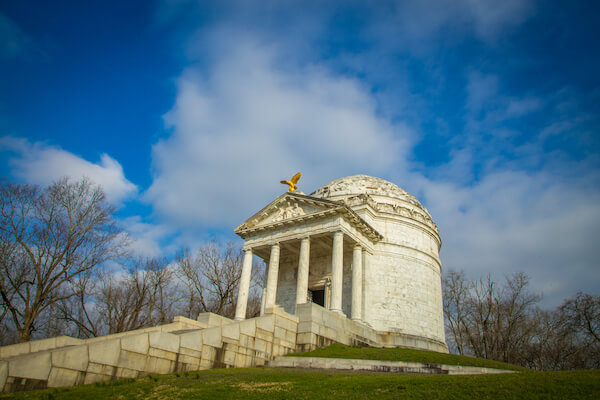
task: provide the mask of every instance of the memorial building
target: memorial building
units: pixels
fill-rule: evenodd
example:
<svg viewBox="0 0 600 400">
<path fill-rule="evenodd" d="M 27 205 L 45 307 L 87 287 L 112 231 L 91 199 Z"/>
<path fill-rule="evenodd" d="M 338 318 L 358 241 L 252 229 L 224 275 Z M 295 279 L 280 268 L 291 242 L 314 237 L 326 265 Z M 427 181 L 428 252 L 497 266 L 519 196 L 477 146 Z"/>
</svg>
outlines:
<svg viewBox="0 0 600 400">
<path fill-rule="evenodd" d="M 293 192 L 285 193 L 236 228 L 235 232 L 244 239 L 245 258 L 236 315 L 237 321 L 245 318 L 251 267 L 253 255 L 263 259 L 267 265 L 267 282 L 263 297 L 263 310 L 278 306 L 293 315 L 298 305 L 311 302 L 382 332 L 415 336 L 445 344 L 441 281 L 440 234 L 428 211 L 419 201 L 396 185 L 383 179 L 362 175 L 356 175 L 335 180 L 318 189 L 310 195 Z"/>
</svg>

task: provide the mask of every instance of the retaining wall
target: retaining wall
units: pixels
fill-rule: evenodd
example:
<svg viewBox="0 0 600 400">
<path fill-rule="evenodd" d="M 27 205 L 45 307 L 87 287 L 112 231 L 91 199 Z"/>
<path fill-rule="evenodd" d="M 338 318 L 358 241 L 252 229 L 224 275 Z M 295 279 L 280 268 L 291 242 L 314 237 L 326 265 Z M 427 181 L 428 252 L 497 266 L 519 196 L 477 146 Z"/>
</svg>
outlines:
<svg viewBox="0 0 600 400">
<path fill-rule="evenodd" d="M 399 332 L 381 332 L 374 329 L 362 322 L 358 322 L 347 318 L 342 314 L 323 308 L 313 303 L 297 305 L 296 314 L 299 318 L 297 345 L 300 352 L 309 351 L 335 343 L 357 346 L 388 347 L 402 347 L 448 353 L 446 344 L 439 341 L 418 336 L 410 335 Z"/>
<path fill-rule="evenodd" d="M 210 313 L 201 314 L 197 321 L 177 316 L 171 324 L 83 340 L 65 336 L 9 346 L 0 348 L 0 391 L 10 392 L 51 387 L 60 387 L 99 382 L 122 378 L 134 378 L 146 375 L 224 367 L 244 367 L 261 366 L 275 357 L 296 351 L 308 351 L 335 343 L 380 347 L 415 347 L 447 352 L 445 345 L 434 341 L 418 343 L 414 340 L 427 340 L 406 335 L 377 331 L 363 323 L 348 319 L 342 314 L 327 310 L 313 303 L 297 306 L 296 315 L 289 314 L 277 307 L 265 310 L 264 316 L 242 321 L 235 321 Z"/>
<path fill-rule="evenodd" d="M 270 367 L 304 368 L 319 369 L 358 370 L 364 371 L 387 372 L 413 373 L 424 374 L 442 374 L 459 375 L 511 373 L 515 373 L 516 371 L 496 369 L 483 367 L 464 366 L 410 362 L 355 359 L 321 358 L 319 357 L 278 357 L 268 363 Z"/>
<path fill-rule="evenodd" d="M 146 375 L 224 367 L 241 367 L 260 366 L 275 356 L 286 354 L 296 349 L 297 318 L 278 309 L 273 309 L 265 316 L 239 322 L 235 322 L 213 314 L 204 314 L 199 318 L 201 322 L 181 320 L 164 326 L 86 340 L 57 338 L 17 346 L 0 353 L 8 355 L 0 360 L 0 387 L 5 392 L 11 392 L 52 387 L 60 387 L 99 382 L 122 378 L 134 378 Z M 201 327 L 209 324 L 218 326 Z"/>
</svg>

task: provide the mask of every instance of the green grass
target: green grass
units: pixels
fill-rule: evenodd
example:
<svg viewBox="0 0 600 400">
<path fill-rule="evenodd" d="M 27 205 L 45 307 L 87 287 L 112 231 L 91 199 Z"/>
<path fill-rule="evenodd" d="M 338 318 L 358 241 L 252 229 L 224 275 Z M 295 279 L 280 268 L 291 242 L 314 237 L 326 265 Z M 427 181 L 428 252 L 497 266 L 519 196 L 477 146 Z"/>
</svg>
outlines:
<svg viewBox="0 0 600 400">
<path fill-rule="evenodd" d="M 437 375 L 417 375 L 385 373 L 259 368 L 249 369 L 220 369 L 132 379 L 60 389 L 51 389 L 0 396 L 0 398 L 52 400 L 74 399 L 109 400 L 130 399 L 250 399 L 369 399 L 373 398 L 390 399 L 469 399 L 600 399 L 600 371 L 526 372 L 513 374 L 459 376 Z"/>
<path fill-rule="evenodd" d="M 433 364 L 441 364 L 483 367 L 521 371 L 526 371 L 529 369 L 515 365 L 502 362 L 478 358 L 420 350 L 400 348 L 389 348 L 355 347 L 335 344 L 327 347 L 304 353 L 291 353 L 286 355 L 288 356 L 357 359 L 394 361 L 419 362 Z"/>
</svg>

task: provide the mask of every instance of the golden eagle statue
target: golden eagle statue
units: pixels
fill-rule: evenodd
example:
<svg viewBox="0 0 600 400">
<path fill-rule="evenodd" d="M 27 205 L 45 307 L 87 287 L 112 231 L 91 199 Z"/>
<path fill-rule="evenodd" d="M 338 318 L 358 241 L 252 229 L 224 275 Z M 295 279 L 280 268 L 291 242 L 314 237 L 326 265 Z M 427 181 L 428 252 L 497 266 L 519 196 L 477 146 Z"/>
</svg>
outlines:
<svg viewBox="0 0 600 400">
<path fill-rule="evenodd" d="M 293 176 L 289 181 L 287 180 L 283 180 L 279 183 L 286 184 L 289 186 L 288 192 L 293 192 L 298 188 L 297 184 L 301 176 L 301 173 L 299 172 Z"/>
</svg>

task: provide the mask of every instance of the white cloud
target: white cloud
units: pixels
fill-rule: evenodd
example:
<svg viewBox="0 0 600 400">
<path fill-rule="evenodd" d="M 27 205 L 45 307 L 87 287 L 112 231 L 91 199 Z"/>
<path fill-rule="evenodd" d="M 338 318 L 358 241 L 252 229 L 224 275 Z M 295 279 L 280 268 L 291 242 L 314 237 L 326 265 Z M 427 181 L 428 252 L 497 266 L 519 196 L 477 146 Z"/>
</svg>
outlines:
<svg viewBox="0 0 600 400">
<path fill-rule="evenodd" d="M 463 269 L 474 279 L 490 273 L 500 280 L 506 274 L 521 270 L 531 276 L 533 289 L 545 294 L 544 304 L 555 307 L 563 299 L 572 295 L 578 290 L 596 293 L 600 283 L 600 272 L 596 261 L 600 256 L 600 249 L 596 243 L 600 233 L 600 190 L 590 184 L 590 175 L 580 175 L 580 179 L 566 180 L 547 172 L 526 173 L 521 171 L 505 171 L 487 175 L 480 181 L 467 187 L 448 182 L 420 180 L 426 203 L 441 231 L 443 241 L 442 260 L 445 268 Z"/>
<path fill-rule="evenodd" d="M 487 103 L 494 100 L 498 93 L 498 77 L 494 75 L 485 75 L 478 71 L 473 71 L 468 75 L 467 92 L 467 107 L 471 112 L 476 113 L 486 108 Z"/>
<path fill-rule="evenodd" d="M 382 7 L 373 13 L 366 13 L 367 17 L 371 17 L 368 32 L 380 41 L 383 47 L 398 47 L 410 49 L 414 55 L 427 54 L 431 49 L 440 45 L 446 46 L 454 41 L 460 41 L 466 36 L 475 38 L 486 43 L 494 43 L 500 38 L 512 32 L 532 15 L 535 9 L 535 0 L 506 0 L 502 1 L 490 0 L 427 0 L 398 1 L 387 7 Z"/>
<path fill-rule="evenodd" d="M 518 25 L 524 22 L 531 14 L 534 8 L 534 1 L 528 0 L 506 0 L 502 1 L 490 0 L 464 0 L 462 5 L 473 25 L 476 33 L 481 37 L 488 40 L 494 38 L 507 29 Z"/>
<path fill-rule="evenodd" d="M 466 106 L 470 118 L 482 121 L 497 127 L 503 120 L 518 118 L 539 110 L 541 109 L 544 103 L 541 99 L 535 96 L 527 95 L 520 97 L 509 96 L 500 90 L 499 80 L 497 75 L 484 74 L 479 71 L 471 71 L 468 75 L 466 90 L 467 97 Z"/>
<path fill-rule="evenodd" d="M 277 48 L 233 35 L 220 39 L 217 63 L 207 72 L 189 68 L 179 80 L 177 101 L 174 107 L 164 118 L 172 132 L 170 137 L 157 143 L 153 149 L 154 182 L 144 196 L 163 217 L 183 225 L 235 225 L 286 190 L 278 181 L 302 170 L 304 175 L 300 182 L 300 189 L 308 193 L 332 179 L 356 173 L 384 174 L 389 170 L 401 168 L 411 141 L 411 131 L 401 125 L 395 126 L 377 114 L 377 106 L 368 89 L 356 80 L 333 75 L 318 66 L 286 69 L 280 66 Z"/>
<path fill-rule="evenodd" d="M 542 102 L 539 98 L 533 97 L 528 97 L 524 98 L 518 98 L 509 100 L 508 104 L 506 108 L 506 113 L 507 117 L 514 118 L 522 116 L 538 110 L 542 107 Z"/>
<path fill-rule="evenodd" d="M 0 12 L 0 39 L 0 57 L 7 58 L 12 58 L 17 56 L 22 53 L 29 44 L 30 40 L 27 36 L 16 23 L 4 14 Z"/>
<path fill-rule="evenodd" d="M 559 94 L 542 99 L 534 94 L 518 96 L 508 95 L 501 86 L 497 76 L 473 71 L 468 75 L 465 133 L 455 137 L 450 150 L 451 158 L 447 163 L 427 172 L 430 179 L 414 176 L 415 185 L 424 196 L 426 203 L 441 231 L 443 241 L 442 260 L 446 268 L 463 269 L 474 279 L 490 273 L 499 281 L 504 275 L 521 270 L 532 277 L 532 288 L 544 294 L 543 305 L 553 307 L 579 290 L 596 293 L 600 284 L 600 273 L 597 262 L 600 252 L 596 242 L 600 232 L 600 191 L 597 158 L 593 155 L 577 160 L 561 148 L 550 149 L 543 143 L 549 136 L 560 136 L 572 146 L 578 146 L 586 140 L 586 119 L 578 108 L 565 113 L 556 109 L 566 96 Z M 553 110 L 544 116 L 547 128 L 527 125 L 525 129 L 514 123 L 517 119 L 541 110 Z"/>
<path fill-rule="evenodd" d="M 135 255 L 147 257 L 158 257 L 167 254 L 174 249 L 169 247 L 165 248 L 162 246 L 162 242 L 171 235 L 174 231 L 165 225 L 148 223 L 143 221 L 141 217 L 137 216 L 133 216 L 123 219 L 121 222 L 125 230 L 128 234 L 130 241 L 129 248 Z"/>
<path fill-rule="evenodd" d="M 31 143 L 23 138 L 3 137 L 0 140 L 0 151 L 8 151 L 14 154 L 8 159 L 12 175 L 29 183 L 47 185 L 65 176 L 75 179 L 85 177 L 102 186 L 107 196 L 108 201 L 117 204 L 137 194 L 137 187 L 125 178 L 121 165 L 107 154 L 102 154 L 99 163 L 95 164 L 62 149 L 41 143 Z"/>
</svg>

